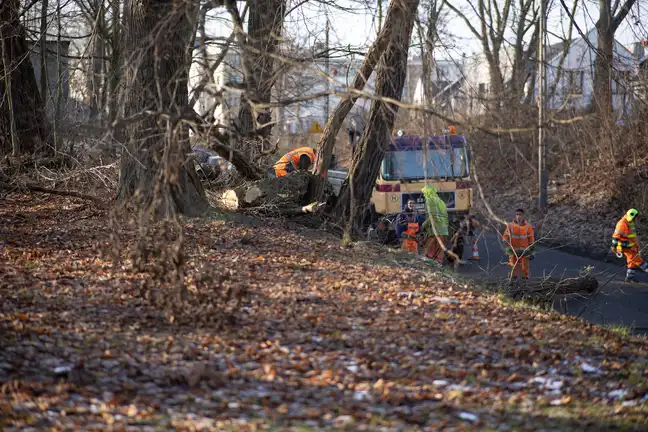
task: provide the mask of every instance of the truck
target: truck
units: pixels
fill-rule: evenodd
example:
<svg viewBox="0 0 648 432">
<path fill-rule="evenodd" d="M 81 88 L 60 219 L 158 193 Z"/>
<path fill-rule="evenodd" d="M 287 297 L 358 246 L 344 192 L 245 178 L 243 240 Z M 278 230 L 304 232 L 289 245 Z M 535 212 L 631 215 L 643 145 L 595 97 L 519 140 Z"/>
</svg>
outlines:
<svg viewBox="0 0 648 432">
<path fill-rule="evenodd" d="M 371 210 L 377 217 L 386 216 L 390 219 L 404 210 L 409 200 L 413 200 L 417 209 L 425 214 L 425 200 L 421 190 L 425 185 L 426 173 L 429 183 L 435 186 L 439 196 L 446 204 L 451 226 L 457 227 L 458 222 L 472 209 L 473 193 L 470 172 L 470 155 L 465 137 L 453 133 L 455 128 L 448 128 L 443 136 L 427 136 L 427 173 L 424 164 L 424 138 L 417 136 L 408 136 L 399 131 L 392 139 L 382 161 L 371 199 Z M 328 180 L 332 185 L 335 194 L 339 194 L 340 189 L 348 174 L 346 169 L 333 168 L 327 172 Z"/>
</svg>

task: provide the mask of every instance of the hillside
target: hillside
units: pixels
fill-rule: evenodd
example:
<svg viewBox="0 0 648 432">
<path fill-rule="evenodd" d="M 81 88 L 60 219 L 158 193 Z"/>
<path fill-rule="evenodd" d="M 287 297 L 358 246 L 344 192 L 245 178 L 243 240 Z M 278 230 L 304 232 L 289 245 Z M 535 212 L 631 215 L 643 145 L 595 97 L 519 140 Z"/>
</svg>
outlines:
<svg viewBox="0 0 648 432">
<path fill-rule="evenodd" d="M 548 132 L 549 207 L 546 215 L 536 212 L 538 191 L 537 158 L 537 137 L 535 132 L 505 135 L 498 138 L 484 134 L 469 134 L 474 145 L 475 167 L 485 199 L 497 215 L 507 219 L 511 218 L 517 206 L 529 210 L 529 217 L 537 226 L 541 238 L 548 243 L 572 252 L 600 258 L 609 257 L 610 237 L 619 218 L 631 207 L 648 213 L 648 193 L 645 188 L 648 177 L 648 159 L 645 155 L 648 148 L 648 126 L 639 113 L 621 126 L 614 126 L 607 130 L 597 123 L 595 117 L 586 115 L 584 120 L 564 126 L 554 125 Z M 484 202 L 477 192 L 475 207 L 485 217 L 488 213 Z M 565 118 L 574 118 L 583 113 L 564 113 Z M 640 235 L 642 223 L 638 224 Z"/>
<path fill-rule="evenodd" d="M 183 220 L 184 245 L 174 250 L 179 227 L 159 225 L 144 234 L 139 245 L 158 258 L 151 259 L 135 252 L 139 233 L 127 220 L 114 219 L 114 232 L 107 211 L 83 201 L 52 196 L 13 194 L 3 198 L 0 208 L 0 374 L 0 426 L 5 430 L 96 428 L 115 431 L 125 428 L 199 430 L 435 430 L 446 428 L 457 430 L 584 430 L 623 430 L 648 428 L 648 343 L 645 338 L 625 336 L 575 319 L 507 302 L 502 298 L 386 250 L 356 244 L 346 249 L 332 236 L 279 221 L 234 216 Z M 178 262 L 186 263 L 177 298 L 171 270 L 178 270 Z"/>
</svg>

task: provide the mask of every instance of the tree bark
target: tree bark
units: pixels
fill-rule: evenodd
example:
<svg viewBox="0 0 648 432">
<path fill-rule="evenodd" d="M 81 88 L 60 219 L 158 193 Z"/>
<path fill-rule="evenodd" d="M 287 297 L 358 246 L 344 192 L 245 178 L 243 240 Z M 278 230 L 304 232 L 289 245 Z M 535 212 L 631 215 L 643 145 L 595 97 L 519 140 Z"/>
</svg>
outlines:
<svg viewBox="0 0 648 432">
<path fill-rule="evenodd" d="M 30 58 L 30 52 L 26 40 L 26 32 L 19 19 L 19 10 L 20 2 L 16 0 L 6 0 L 0 3 L 0 155 L 36 152 L 44 150 L 50 150 L 46 146 L 50 137 L 50 126 L 46 116 L 43 102 L 44 98 L 40 94 L 33 67 Z"/>
<path fill-rule="evenodd" d="M 134 55 L 126 70 L 125 78 L 127 93 L 125 111 L 127 117 L 134 116 L 148 110 L 160 113 L 156 116 L 148 115 L 127 126 L 127 150 L 122 157 L 118 199 L 132 201 L 145 206 L 160 217 L 178 212 L 190 216 L 201 214 L 209 208 L 202 185 L 195 171 L 194 162 L 187 157 L 191 151 L 187 127 L 178 121 L 188 102 L 188 65 L 186 59 L 186 50 L 192 40 L 193 24 L 189 16 L 194 9 L 189 3 L 178 0 L 133 0 L 130 4 L 126 34 L 126 51 Z"/>
<path fill-rule="evenodd" d="M 335 212 L 343 226 L 348 223 L 347 233 L 361 227 L 365 211 L 369 203 L 381 163 L 391 139 L 391 133 L 399 106 L 378 99 L 382 97 L 400 101 L 406 76 L 408 50 L 419 0 L 394 0 L 391 5 L 395 25 L 391 32 L 388 45 L 378 64 L 376 84 L 376 97 L 371 106 L 368 125 L 356 149 L 348 176 L 341 189 Z"/>
<path fill-rule="evenodd" d="M 625 0 L 620 9 L 616 10 L 612 10 L 612 0 L 599 0 L 599 18 L 596 24 L 597 34 L 597 53 L 595 61 L 594 70 L 595 75 L 594 82 L 594 92 L 592 104 L 592 109 L 605 117 L 609 117 L 613 110 L 613 102 L 611 85 L 613 77 L 613 63 L 614 39 L 616 31 L 636 2 L 636 0 Z M 620 1 L 615 1 L 615 9 L 620 3 Z"/>
<path fill-rule="evenodd" d="M 341 100 L 328 120 L 318 144 L 315 172 L 316 176 L 312 180 L 309 189 L 309 196 L 314 200 L 320 198 L 324 190 L 325 182 L 323 176 L 329 169 L 337 136 L 344 120 L 353 107 L 359 96 L 351 92 Z M 381 56 L 388 46 L 393 28 L 401 23 L 397 22 L 402 16 L 396 5 L 400 2 L 395 1 L 390 4 L 385 21 L 375 41 L 370 48 L 355 77 L 351 89 L 361 90 L 365 87 Z"/>
<path fill-rule="evenodd" d="M 276 52 L 282 30 L 286 4 L 286 0 L 247 0 L 250 8 L 247 35 L 242 33 L 242 21 L 234 0 L 228 0 L 228 8 L 238 32 L 238 41 L 242 51 L 242 64 L 243 68 L 245 93 L 241 97 L 241 104 L 238 115 L 237 128 L 243 136 L 255 136 L 262 139 L 270 135 L 272 128 L 272 110 L 267 108 L 257 110 L 255 105 L 270 103 L 275 78 L 273 54 Z"/>
</svg>

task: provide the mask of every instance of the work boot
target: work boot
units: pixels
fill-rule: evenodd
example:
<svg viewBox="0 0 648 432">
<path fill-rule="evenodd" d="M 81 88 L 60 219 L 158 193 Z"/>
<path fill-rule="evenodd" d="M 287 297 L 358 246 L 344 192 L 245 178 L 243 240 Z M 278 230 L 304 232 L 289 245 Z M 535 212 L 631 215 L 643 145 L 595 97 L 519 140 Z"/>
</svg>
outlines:
<svg viewBox="0 0 648 432">
<path fill-rule="evenodd" d="M 639 282 L 637 278 L 633 276 L 627 276 L 624 281 L 626 283 L 637 283 Z"/>
</svg>

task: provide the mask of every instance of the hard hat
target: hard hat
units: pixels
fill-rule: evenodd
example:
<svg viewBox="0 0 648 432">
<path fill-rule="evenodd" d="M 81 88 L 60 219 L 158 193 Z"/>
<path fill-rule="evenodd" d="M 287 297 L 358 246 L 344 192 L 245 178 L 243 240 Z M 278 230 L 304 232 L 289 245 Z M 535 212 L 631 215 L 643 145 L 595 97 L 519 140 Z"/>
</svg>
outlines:
<svg viewBox="0 0 648 432">
<path fill-rule="evenodd" d="M 626 218 L 630 221 L 634 220 L 635 218 L 639 213 L 640 212 L 636 209 L 632 208 L 633 209 L 628 210 L 626 214 Z"/>
</svg>

